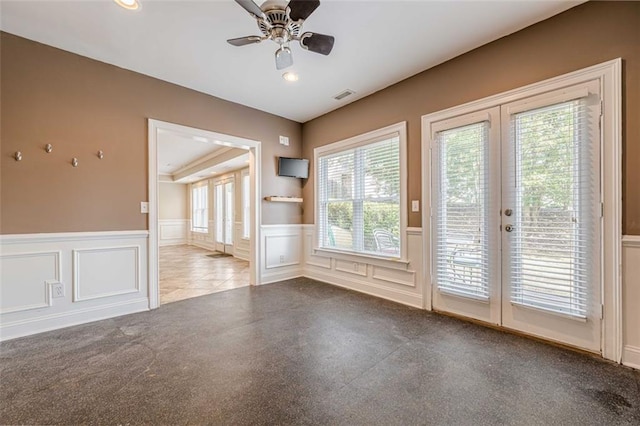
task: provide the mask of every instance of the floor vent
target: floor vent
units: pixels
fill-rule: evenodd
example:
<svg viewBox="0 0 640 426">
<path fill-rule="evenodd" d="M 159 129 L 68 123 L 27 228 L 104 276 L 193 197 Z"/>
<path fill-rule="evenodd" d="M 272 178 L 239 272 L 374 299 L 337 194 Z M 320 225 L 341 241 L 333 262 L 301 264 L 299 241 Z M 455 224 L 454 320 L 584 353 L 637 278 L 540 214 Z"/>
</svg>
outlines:
<svg viewBox="0 0 640 426">
<path fill-rule="evenodd" d="M 348 89 L 344 91 L 335 96 L 334 95 L 334 99 L 339 100 L 341 100 L 355 93 L 354 91 Z"/>
</svg>

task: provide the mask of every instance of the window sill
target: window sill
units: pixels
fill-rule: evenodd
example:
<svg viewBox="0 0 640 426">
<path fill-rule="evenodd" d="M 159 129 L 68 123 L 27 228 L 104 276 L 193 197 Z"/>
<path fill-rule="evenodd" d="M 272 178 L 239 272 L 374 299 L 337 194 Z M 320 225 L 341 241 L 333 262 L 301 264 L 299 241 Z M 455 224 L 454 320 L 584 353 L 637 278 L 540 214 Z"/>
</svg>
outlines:
<svg viewBox="0 0 640 426">
<path fill-rule="evenodd" d="M 320 257 L 331 258 L 353 262 L 359 262 L 393 269 L 404 270 L 408 270 L 409 260 L 398 258 L 390 258 L 366 254 L 347 252 L 322 248 L 314 248 L 313 254 Z"/>
<path fill-rule="evenodd" d="M 208 234 L 208 230 L 196 230 L 192 229 L 191 232 L 199 234 Z"/>
</svg>

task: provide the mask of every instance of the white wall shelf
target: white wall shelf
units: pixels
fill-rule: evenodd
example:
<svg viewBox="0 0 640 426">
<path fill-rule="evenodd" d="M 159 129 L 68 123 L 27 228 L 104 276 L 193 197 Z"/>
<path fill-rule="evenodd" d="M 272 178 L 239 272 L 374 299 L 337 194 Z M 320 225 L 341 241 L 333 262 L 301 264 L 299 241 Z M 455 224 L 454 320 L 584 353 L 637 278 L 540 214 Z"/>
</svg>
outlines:
<svg viewBox="0 0 640 426">
<path fill-rule="evenodd" d="M 303 198 L 295 197 L 275 196 L 268 196 L 264 198 L 266 201 L 275 202 L 286 202 L 297 203 L 301 203 L 303 202 Z"/>
</svg>

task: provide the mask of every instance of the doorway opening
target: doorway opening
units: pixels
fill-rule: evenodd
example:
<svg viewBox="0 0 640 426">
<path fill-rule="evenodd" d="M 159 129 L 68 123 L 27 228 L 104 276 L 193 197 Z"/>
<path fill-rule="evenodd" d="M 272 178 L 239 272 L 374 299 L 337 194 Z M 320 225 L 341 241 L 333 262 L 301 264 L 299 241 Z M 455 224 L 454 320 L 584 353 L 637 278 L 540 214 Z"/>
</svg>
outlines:
<svg viewBox="0 0 640 426">
<path fill-rule="evenodd" d="M 260 166 L 260 142 L 190 127 L 149 119 L 149 304 L 151 309 L 157 308 L 160 304 L 248 285 L 259 285 L 259 250 L 260 196 L 259 192 Z"/>
</svg>

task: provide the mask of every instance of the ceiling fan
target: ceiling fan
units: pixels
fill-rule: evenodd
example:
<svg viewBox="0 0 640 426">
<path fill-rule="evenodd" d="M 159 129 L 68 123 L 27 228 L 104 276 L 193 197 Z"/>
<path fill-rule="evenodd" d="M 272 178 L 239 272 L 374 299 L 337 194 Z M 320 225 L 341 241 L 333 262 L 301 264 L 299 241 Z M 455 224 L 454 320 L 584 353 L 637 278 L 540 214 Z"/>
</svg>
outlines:
<svg viewBox="0 0 640 426">
<path fill-rule="evenodd" d="M 287 5 L 286 0 L 267 0 L 260 7 L 252 0 L 234 0 L 241 6 L 256 20 L 259 28 L 263 35 L 259 36 L 246 36 L 227 40 L 227 42 L 235 46 L 242 46 L 257 43 L 267 39 L 273 40 L 280 46 L 275 53 L 276 67 L 279 70 L 289 67 L 293 64 L 292 52 L 289 46 L 290 41 L 298 41 L 303 49 L 322 54 L 327 55 L 331 52 L 334 42 L 333 36 L 310 32 L 301 33 L 303 22 L 311 15 L 320 4 L 320 0 L 290 0 Z"/>
</svg>

